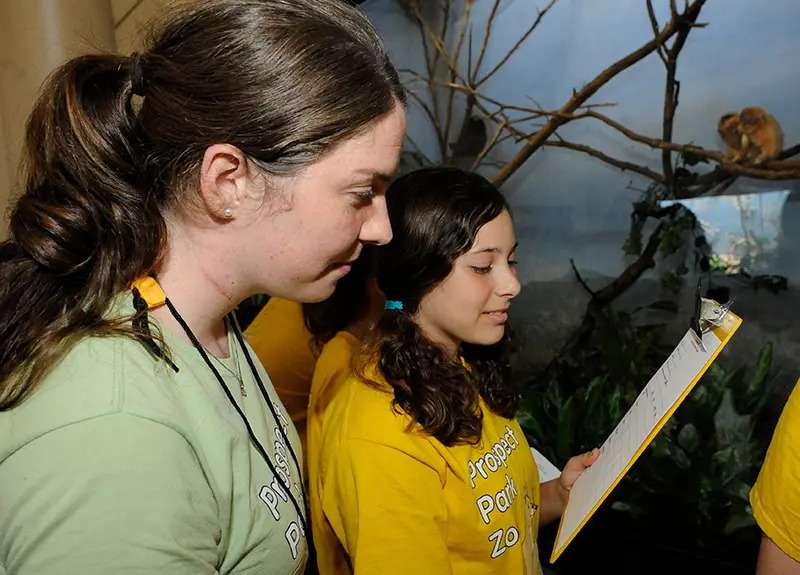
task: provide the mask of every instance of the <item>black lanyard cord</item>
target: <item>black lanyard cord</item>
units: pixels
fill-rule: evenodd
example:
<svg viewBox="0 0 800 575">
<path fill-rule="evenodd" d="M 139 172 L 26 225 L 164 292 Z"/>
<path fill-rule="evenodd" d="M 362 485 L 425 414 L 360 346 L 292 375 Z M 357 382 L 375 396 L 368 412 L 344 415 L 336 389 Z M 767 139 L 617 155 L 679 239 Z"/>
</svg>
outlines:
<svg viewBox="0 0 800 575">
<path fill-rule="evenodd" d="M 295 465 L 299 473 L 301 468 L 299 461 L 290 443 L 281 423 L 281 419 L 278 415 L 273 402 L 270 398 L 256 367 L 248 351 L 241 333 L 235 318 L 231 318 L 229 322 L 233 327 L 234 334 L 244 355 L 264 399 L 273 417 L 278 423 L 279 432 L 285 443 Z M 307 496 L 301 483 L 302 494 L 305 499 Z"/>
<path fill-rule="evenodd" d="M 293 505 L 296 510 L 306 537 L 311 537 L 304 513 L 292 492 L 290 486 L 284 482 L 268 455 L 266 451 L 256 436 L 245 414 L 234 398 L 224 380 L 195 335 L 169 299 L 167 298 L 165 303 L 176 320 L 181 326 L 193 345 L 217 379 L 227 398 L 238 414 L 247 429 L 249 437 L 256 449 L 265 461 L 276 479 L 285 490 Z M 254 376 L 275 420 L 280 434 L 296 465 L 300 479 L 300 486 L 305 502 L 305 494 L 302 482 L 302 470 L 297 463 L 297 459 L 285 433 L 282 425 L 270 400 L 259 375 L 245 346 L 235 322 L 230 322 L 239 343 L 243 350 Z M 290 483 L 291 475 L 287 473 Z"/>
</svg>

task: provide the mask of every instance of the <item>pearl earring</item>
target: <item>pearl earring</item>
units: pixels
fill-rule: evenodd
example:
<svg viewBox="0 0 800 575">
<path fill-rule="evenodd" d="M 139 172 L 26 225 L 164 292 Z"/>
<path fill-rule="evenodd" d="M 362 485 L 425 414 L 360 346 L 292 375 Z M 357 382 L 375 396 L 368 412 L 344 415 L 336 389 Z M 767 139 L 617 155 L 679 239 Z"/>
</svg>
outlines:
<svg viewBox="0 0 800 575">
<path fill-rule="evenodd" d="M 223 214 L 225 217 L 226 218 L 230 218 L 233 216 L 233 212 L 231 208 L 225 208 L 223 212 Z"/>
</svg>

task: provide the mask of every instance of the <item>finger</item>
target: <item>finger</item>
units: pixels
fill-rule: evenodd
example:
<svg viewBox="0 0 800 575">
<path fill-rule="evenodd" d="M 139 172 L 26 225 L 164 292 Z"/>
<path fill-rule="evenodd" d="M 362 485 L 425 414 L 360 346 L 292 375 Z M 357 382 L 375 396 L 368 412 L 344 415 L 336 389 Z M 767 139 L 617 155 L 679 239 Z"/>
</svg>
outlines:
<svg viewBox="0 0 800 575">
<path fill-rule="evenodd" d="M 590 466 L 596 462 L 600 455 L 600 451 L 596 446 L 593 450 L 585 454 L 585 464 L 587 467 Z"/>
<path fill-rule="evenodd" d="M 574 456 L 566 463 L 565 469 L 568 468 L 580 473 L 586 468 L 590 466 L 596 461 L 600 454 L 599 449 L 595 448 L 591 451 Z"/>
<path fill-rule="evenodd" d="M 570 461 L 573 462 L 574 466 L 578 471 L 582 471 L 596 462 L 599 457 L 600 453 L 599 448 L 595 448 L 591 451 L 573 457 Z"/>
</svg>

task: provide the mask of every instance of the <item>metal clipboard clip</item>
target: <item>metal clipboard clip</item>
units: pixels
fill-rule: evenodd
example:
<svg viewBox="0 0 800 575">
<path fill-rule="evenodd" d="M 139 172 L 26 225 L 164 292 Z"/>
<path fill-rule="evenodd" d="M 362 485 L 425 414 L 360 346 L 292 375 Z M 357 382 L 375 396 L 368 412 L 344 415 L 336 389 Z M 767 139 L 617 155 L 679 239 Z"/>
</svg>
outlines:
<svg viewBox="0 0 800 575">
<path fill-rule="evenodd" d="M 706 352 L 702 339 L 703 334 L 709 331 L 714 327 L 719 327 L 724 321 L 734 301 L 730 300 L 724 304 L 719 304 L 712 300 L 701 297 L 701 281 L 699 278 L 695 294 L 694 311 L 690 319 L 690 330 L 693 334 L 698 345 Z"/>
</svg>

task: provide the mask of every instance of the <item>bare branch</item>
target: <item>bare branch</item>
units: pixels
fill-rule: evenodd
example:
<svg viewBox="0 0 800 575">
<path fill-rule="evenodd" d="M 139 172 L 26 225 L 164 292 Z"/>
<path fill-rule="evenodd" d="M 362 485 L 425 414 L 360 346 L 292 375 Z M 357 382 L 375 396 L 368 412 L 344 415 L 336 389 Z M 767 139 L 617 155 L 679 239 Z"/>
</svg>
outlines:
<svg viewBox="0 0 800 575">
<path fill-rule="evenodd" d="M 658 38 L 660 30 L 655 14 L 652 4 L 652 0 L 647 0 L 646 4 L 647 6 L 648 14 L 655 38 Z M 663 45 L 658 44 L 656 52 L 666 67 L 667 65 L 667 59 L 665 53 Z"/>
<path fill-rule="evenodd" d="M 589 146 L 562 140 L 555 141 L 551 140 L 545 143 L 545 146 L 569 149 L 582 152 L 599 160 L 622 170 L 636 173 L 646 177 L 657 182 L 666 183 L 663 175 L 646 167 L 614 158 L 603 153 Z"/>
<path fill-rule="evenodd" d="M 501 123 L 498 127 L 492 139 L 488 142 L 477 156 L 470 169 L 471 171 L 475 171 L 490 152 L 498 143 L 500 138 L 506 127 L 505 123 Z"/>
<path fill-rule="evenodd" d="M 680 84 L 676 79 L 677 61 L 694 23 L 699 15 L 698 11 L 688 18 L 677 34 L 672 46 L 667 51 L 665 88 L 662 121 L 662 140 L 667 141 L 672 141 L 673 135 L 674 118 L 679 101 Z M 672 154 L 670 150 L 662 150 L 662 169 L 667 180 L 671 185 L 673 193 L 677 190 L 676 183 L 673 172 L 672 159 Z M 677 14 L 677 10 L 672 10 L 673 17 Z M 670 8 L 675 8 L 674 3 Z"/>
<path fill-rule="evenodd" d="M 800 179 L 800 162 L 781 162 L 777 161 L 769 162 L 761 166 L 754 166 L 742 165 L 730 162 L 721 152 L 708 150 L 697 146 L 678 144 L 641 135 L 613 120 L 608 117 L 593 110 L 589 110 L 576 114 L 569 114 L 565 117 L 569 120 L 589 117 L 597 119 L 616 130 L 631 140 L 641 143 L 655 149 L 667 150 L 675 152 L 691 153 L 714 161 L 720 164 L 728 175 L 737 175 L 766 180 L 781 180 Z M 564 115 L 553 111 L 552 115 L 555 119 Z M 531 140 L 539 135 L 539 131 L 531 136 Z"/>
<path fill-rule="evenodd" d="M 442 39 L 442 44 L 446 40 L 451 4 L 451 0 L 444 0 L 442 27 L 438 37 Z M 435 74 L 438 64 L 440 56 L 440 52 L 437 50 L 433 56 L 432 69 L 433 74 L 430 74 L 431 79 L 435 78 Z M 416 9 L 420 19 L 424 20 L 422 17 L 417 4 Z"/>
<path fill-rule="evenodd" d="M 435 71 L 438 60 L 438 51 L 431 57 L 426 32 L 427 27 L 426 22 L 419 9 L 418 2 L 406 0 L 401 0 L 401 4 L 408 13 L 410 13 L 417 22 L 420 33 L 424 53 L 426 69 L 428 75 L 427 78 L 412 71 L 411 72 L 426 83 L 431 96 L 432 107 L 427 110 L 437 134 L 437 140 L 440 150 L 440 154 L 443 158 L 447 151 L 446 142 L 441 134 L 439 112 L 440 108 L 438 94 L 433 83 L 435 79 Z"/>
<path fill-rule="evenodd" d="M 620 276 L 601 289 L 595 292 L 589 303 L 587 311 L 597 312 L 630 288 L 645 272 L 655 266 L 655 256 L 660 245 L 661 235 L 664 225 L 662 221 L 650 235 L 647 243 L 640 256 L 624 270 Z"/>
<path fill-rule="evenodd" d="M 551 0 L 545 8 L 538 11 L 537 17 L 531 25 L 515 44 L 486 75 L 476 82 L 474 82 L 475 87 L 479 87 L 487 81 L 502 67 L 527 39 L 534 31 L 542 20 L 547 12 L 555 5 L 558 0 Z M 476 76 L 477 78 L 477 69 Z"/>
<path fill-rule="evenodd" d="M 781 153 L 776 156 L 776 161 L 781 161 L 795 156 L 800 154 L 800 143 L 793 146 L 785 149 Z"/>
<path fill-rule="evenodd" d="M 419 145 L 410 135 L 406 134 L 406 138 L 414 147 L 417 153 L 423 158 L 424 162 L 428 165 L 436 165 L 425 153 Z"/>
<path fill-rule="evenodd" d="M 451 83 L 456 81 L 457 77 L 457 65 L 470 22 L 471 1 L 466 1 L 463 20 L 456 48 L 453 61 L 446 59 L 446 63 L 449 71 L 449 79 Z M 449 142 L 452 120 L 453 107 L 455 92 L 449 91 L 447 99 L 446 117 L 445 120 L 443 138 L 446 143 Z M 468 105 L 464 117 L 466 122 L 471 115 L 471 106 Z M 446 145 L 441 159 L 446 160 L 449 156 L 449 150 Z M 443 33 L 441 37 L 441 45 L 444 46 L 446 38 Z M 465 126 L 462 125 L 462 132 Z"/>
<path fill-rule="evenodd" d="M 721 195 L 735 183 L 738 178 L 735 176 L 730 176 L 726 179 L 714 189 L 712 194 L 709 196 L 717 196 Z"/>
<path fill-rule="evenodd" d="M 435 130 L 437 138 L 437 143 L 441 151 L 446 147 L 446 143 L 443 139 L 439 129 L 439 122 L 431 108 L 419 95 L 412 90 L 407 90 L 407 94 L 418 103 L 431 122 Z"/>
<path fill-rule="evenodd" d="M 474 69 L 468 71 L 468 77 L 470 80 L 470 85 L 474 86 L 488 46 L 489 39 L 491 35 L 493 22 L 501 0 L 495 0 L 486 24 L 486 28 L 480 52 L 477 60 Z"/>
<path fill-rule="evenodd" d="M 574 114 L 564 114 L 560 112 L 549 112 L 546 114 L 556 118 L 562 118 L 568 120 L 574 120 L 584 118 L 594 118 L 606 124 L 622 134 L 629 139 L 643 144 L 655 149 L 669 150 L 681 152 L 692 152 L 704 157 L 717 160 L 719 163 L 723 163 L 725 157 L 719 152 L 713 151 L 709 151 L 697 146 L 683 145 L 657 139 L 642 135 L 630 129 L 605 115 L 593 110 L 587 110 L 582 112 Z"/>
<path fill-rule="evenodd" d="M 723 166 L 718 166 L 714 170 L 705 174 L 698 176 L 696 180 L 687 188 L 683 192 L 675 195 L 680 199 L 684 199 L 701 196 L 707 194 L 711 196 L 715 196 L 720 195 L 732 185 L 739 176 L 730 174 Z M 762 167 L 771 170 L 781 169 L 782 165 L 791 167 L 798 164 L 795 162 L 787 162 L 781 161 L 800 154 L 800 144 L 796 145 L 786 149 L 778 155 L 775 161 L 768 162 Z"/>
<path fill-rule="evenodd" d="M 570 265 L 577 280 L 587 293 L 593 298 L 595 297 L 595 292 L 588 286 L 587 282 L 583 279 L 576 266 L 573 258 L 570 258 Z"/>
<path fill-rule="evenodd" d="M 694 0 L 683 14 L 673 17 L 657 37 L 622 58 L 601 72 L 580 90 L 576 91 L 574 95 L 563 105 L 559 112 L 563 114 L 570 114 L 582 105 L 604 85 L 620 73 L 643 59 L 683 28 L 685 21 L 695 21 L 706 0 Z M 542 129 L 529 139 L 526 145 L 494 176 L 493 181 L 496 185 L 502 185 L 529 158 L 539 149 L 559 127 L 568 122 L 568 118 L 553 116 Z"/>
</svg>

